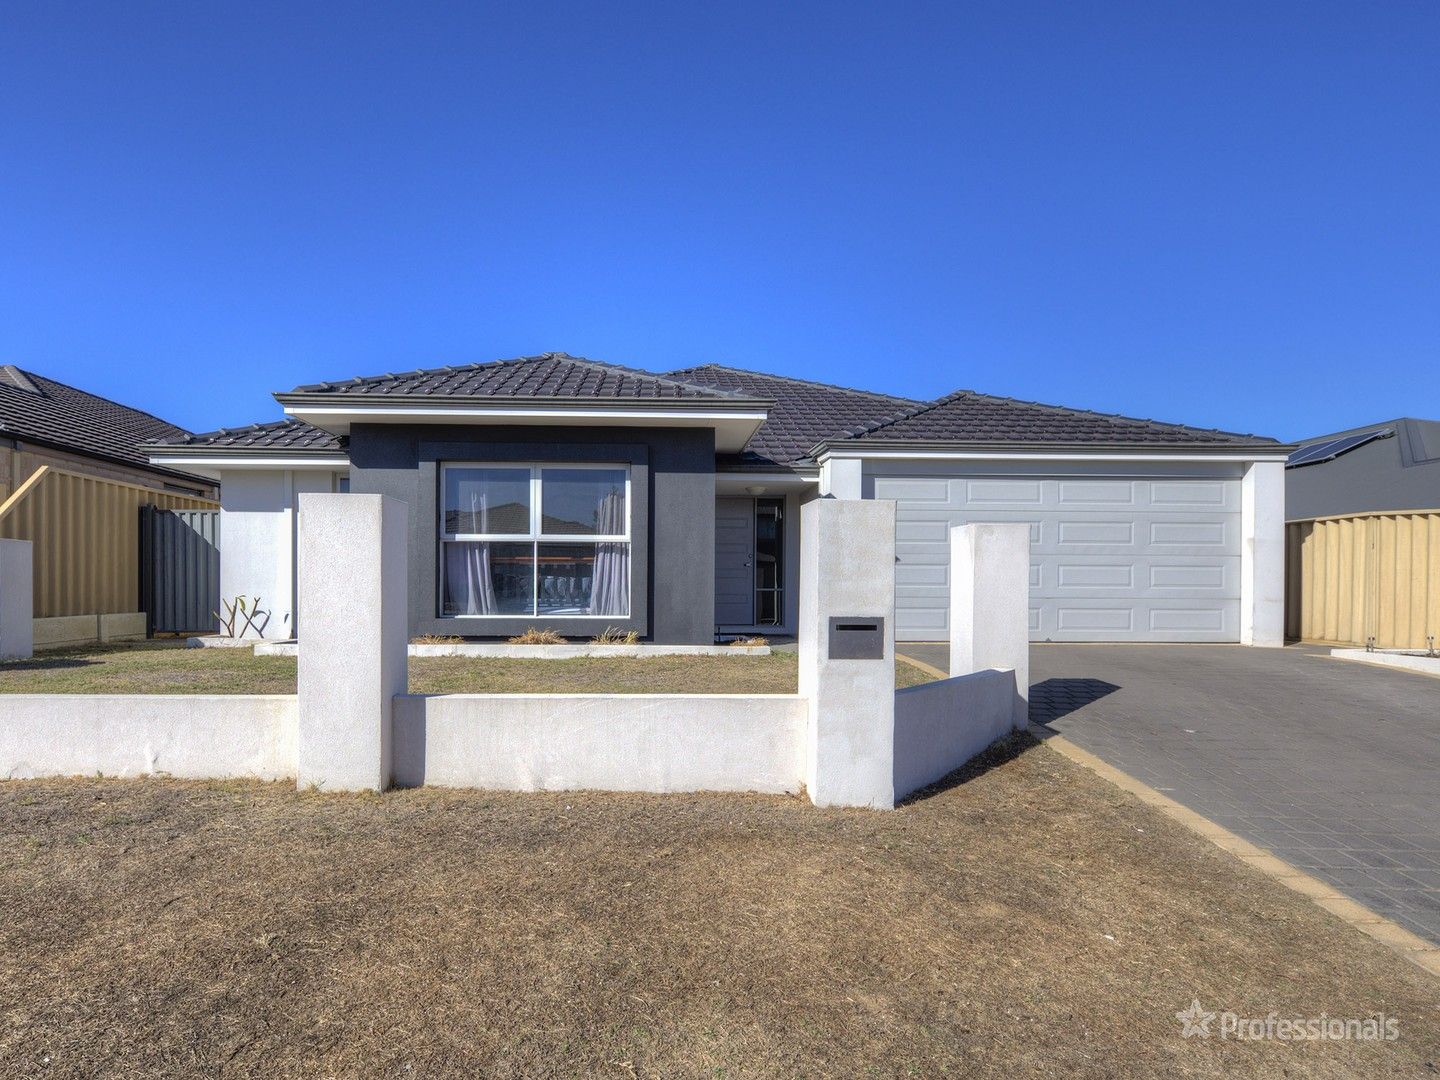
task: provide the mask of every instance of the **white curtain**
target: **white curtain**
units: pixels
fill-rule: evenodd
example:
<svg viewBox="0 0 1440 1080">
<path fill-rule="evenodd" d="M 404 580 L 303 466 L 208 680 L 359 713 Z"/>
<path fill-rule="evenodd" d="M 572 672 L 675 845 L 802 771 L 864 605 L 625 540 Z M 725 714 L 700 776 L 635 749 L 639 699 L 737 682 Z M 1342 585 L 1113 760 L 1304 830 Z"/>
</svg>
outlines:
<svg viewBox="0 0 1440 1080">
<path fill-rule="evenodd" d="M 445 543 L 445 579 L 449 613 L 459 615 L 488 615 L 496 613 L 498 605 L 491 574 L 491 555 L 489 542 L 462 541 Z M 471 506 L 470 529 L 485 533 L 489 532 L 487 497 L 471 492 Z M 479 522 L 478 530 L 475 523 L 478 516 Z"/>
<path fill-rule="evenodd" d="M 590 615 L 628 615 L 630 589 L 629 556 L 629 545 L 625 543 L 602 543 L 597 543 L 593 574 Z M 623 534 L 626 530 L 625 514 L 626 509 L 623 491 L 612 491 L 602 500 L 597 517 L 597 531 L 603 535 Z"/>
</svg>

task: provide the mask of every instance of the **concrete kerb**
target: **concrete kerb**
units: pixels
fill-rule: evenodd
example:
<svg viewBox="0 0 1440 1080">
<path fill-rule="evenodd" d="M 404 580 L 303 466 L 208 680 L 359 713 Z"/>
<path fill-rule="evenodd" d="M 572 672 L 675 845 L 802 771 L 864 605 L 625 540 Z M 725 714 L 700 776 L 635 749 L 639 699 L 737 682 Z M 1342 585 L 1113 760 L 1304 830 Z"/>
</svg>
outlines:
<svg viewBox="0 0 1440 1080">
<path fill-rule="evenodd" d="M 1440 977 L 1440 948 L 1348 897 L 1338 889 L 1306 873 L 1172 799 L 1043 726 L 1031 724 L 1028 731 L 1047 746 L 1069 760 L 1089 770 L 1167 816 L 1269 878 L 1291 889 L 1431 974 Z"/>
<path fill-rule="evenodd" d="M 1382 651 L 1370 651 L 1354 648 L 1332 648 L 1329 654 L 1331 658 L 1365 663 L 1440 678 L 1440 656 L 1433 657 L 1417 651 L 1392 650 Z"/>
</svg>

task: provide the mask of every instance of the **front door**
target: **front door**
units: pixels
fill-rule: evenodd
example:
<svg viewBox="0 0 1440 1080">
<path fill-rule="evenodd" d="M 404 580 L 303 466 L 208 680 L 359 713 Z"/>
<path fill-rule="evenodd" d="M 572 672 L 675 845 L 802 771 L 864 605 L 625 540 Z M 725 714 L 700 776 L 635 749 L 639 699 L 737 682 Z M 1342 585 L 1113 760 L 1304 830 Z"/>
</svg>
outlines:
<svg viewBox="0 0 1440 1080">
<path fill-rule="evenodd" d="M 750 626 L 755 622 L 754 603 L 755 592 L 754 551 L 755 533 L 754 500 L 749 498 L 719 497 L 716 502 L 715 619 L 719 626 Z"/>
</svg>

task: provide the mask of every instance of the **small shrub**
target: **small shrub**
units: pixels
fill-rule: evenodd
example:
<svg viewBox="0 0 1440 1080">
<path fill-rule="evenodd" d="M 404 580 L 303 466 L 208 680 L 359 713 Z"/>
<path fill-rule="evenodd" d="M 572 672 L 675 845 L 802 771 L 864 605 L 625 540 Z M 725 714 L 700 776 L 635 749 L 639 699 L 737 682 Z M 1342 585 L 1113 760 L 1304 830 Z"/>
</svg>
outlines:
<svg viewBox="0 0 1440 1080">
<path fill-rule="evenodd" d="M 590 643 L 598 645 L 634 645 L 639 643 L 639 632 L 635 630 L 624 631 L 608 626 L 606 629 L 592 638 Z"/>
<path fill-rule="evenodd" d="M 464 639 L 460 636 L 450 635 L 423 634 L 412 638 L 410 643 L 417 645 L 456 645 L 464 643 Z"/>
<path fill-rule="evenodd" d="M 751 637 L 738 638 L 728 643 L 733 647 L 757 647 L 768 646 L 769 642 L 767 638 L 763 636 L 755 636 Z"/>
<path fill-rule="evenodd" d="M 568 640 L 553 630 L 530 627 L 523 633 L 508 639 L 508 644 L 537 645 L 566 644 Z"/>
</svg>

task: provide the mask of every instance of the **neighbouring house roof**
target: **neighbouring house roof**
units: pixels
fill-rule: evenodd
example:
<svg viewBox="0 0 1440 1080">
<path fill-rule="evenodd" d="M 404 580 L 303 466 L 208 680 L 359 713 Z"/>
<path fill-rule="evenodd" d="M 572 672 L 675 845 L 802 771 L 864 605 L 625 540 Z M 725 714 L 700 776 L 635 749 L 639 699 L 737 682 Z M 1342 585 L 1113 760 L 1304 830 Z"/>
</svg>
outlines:
<svg viewBox="0 0 1440 1080">
<path fill-rule="evenodd" d="M 666 376 L 716 389 L 774 401 L 770 415 L 740 454 L 722 456 L 719 462 L 722 469 L 759 470 L 786 468 L 806 458 L 810 449 L 824 439 L 840 435 L 855 427 L 920 404 L 913 399 L 712 364 L 670 371 Z"/>
<path fill-rule="evenodd" d="M 1280 448 L 1278 441 L 1267 437 L 1106 414 L 985 394 L 960 389 L 941 398 L 856 427 L 830 442 L 832 446 L 848 443 L 936 443 L 983 446 L 1059 446 L 1137 448 Z"/>
<path fill-rule="evenodd" d="M 637 369 L 556 353 L 535 356 L 432 369 L 299 386 L 280 398 L 302 395 L 310 396 L 499 397 L 576 399 L 729 399 L 744 396 Z"/>
<path fill-rule="evenodd" d="M 1414 417 L 1401 417 L 1390 420 L 1305 438 L 1287 462 L 1285 491 L 1287 519 L 1302 521 L 1353 514 L 1421 512 L 1440 509 L 1440 421 Z"/>
<path fill-rule="evenodd" d="M 1325 463 L 1379 439 L 1396 438 L 1399 464 L 1406 468 L 1440 462 L 1440 421 L 1413 417 L 1401 417 L 1385 422 L 1297 440 L 1297 448 L 1287 463 L 1288 468 Z"/>
<path fill-rule="evenodd" d="M 158 440 L 188 437 L 187 430 L 144 412 L 12 365 L 0 365 L 0 437 L 20 439 L 75 453 L 210 484 L 211 480 L 153 466 L 142 447 Z"/>
<path fill-rule="evenodd" d="M 1329 437 L 1303 444 L 1290 454 L 1286 464 L 1286 468 L 1296 468 L 1325 463 L 1378 439 L 1393 438 L 1396 433 L 1395 428 L 1381 428 L 1335 437 Z"/>
</svg>

